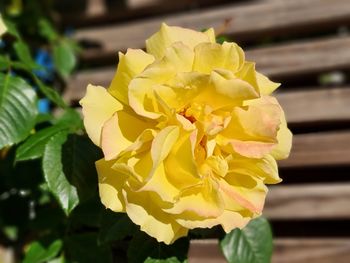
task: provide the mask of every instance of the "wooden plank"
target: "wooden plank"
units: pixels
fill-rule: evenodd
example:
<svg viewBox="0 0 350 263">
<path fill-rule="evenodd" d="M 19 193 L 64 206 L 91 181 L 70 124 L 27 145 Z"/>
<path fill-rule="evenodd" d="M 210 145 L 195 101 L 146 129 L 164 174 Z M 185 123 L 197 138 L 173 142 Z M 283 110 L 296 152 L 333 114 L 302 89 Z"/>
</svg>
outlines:
<svg viewBox="0 0 350 263">
<path fill-rule="evenodd" d="M 293 136 L 293 147 L 290 156 L 287 160 L 283 160 L 279 162 L 280 167 L 288 168 L 293 167 L 304 167 L 327 166 L 332 166 L 341 165 L 346 166 L 350 165 L 350 131 L 335 131 L 329 132 L 303 134 L 298 134 Z"/>
<path fill-rule="evenodd" d="M 312 262 L 323 263 L 346 263 L 350 262 L 350 238 L 344 238 L 311 239 L 299 238 L 278 238 L 274 240 L 274 251 L 272 261 L 272 263 L 308 263 Z M 207 240 L 195 240 L 191 241 L 189 256 L 189 263 L 224 263 L 226 262 L 219 248 L 218 241 L 213 239 Z"/>
<path fill-rule="evenodd" d="M 350 219 L 350 192 L 350 183 L 318 184 L 292 185 L 285 185 L 281 185 L 269 186 L 269 192 L 267 196 L 266 203 L 263 213 L 267 218 L 276 220 L 315 219 Z"/>
<path fill-rule="evenodd" d="M 226 34 L 233 36 L 235 40 L 254 38 L 255 39 L 259 36 L 273 35 L 288 32 L 289 35 L 301 30 L 304 31 L 308 29 L 314 31 L 319 31 L 331 26 L 343 24 L 348 24 L 350 21 L 350 6 L 348 0 L 296 0 L 292 1 L 264 1 L 253 4 L 247 4 L 238 6 L 234 4 L 212 9 L 160 17 L 156 18 L 125 23 L 121 25 L 115 25 L 78 30 L 74 37 L 79 40 L 89 40 L 99 43 L 103 49 L 92 50 L 88 53 L 85 53 L 85 58 L 99 58 L 104 54 L 108 56 L 120 50 L 125 50 L 128 48 L 140 48 L 144 46 L 144 41 L 152 34 L 159 29 L 160 23 L 165 22 L 171 25 L 175 25 L 193 28 L 198 30 L 211 27 L 222 28 L 224 21 L 232 21 L 226 25 L 225 30 Z"/>
<path fill-rule="evenodd" d="M 88 0 L 87 8 L 86 12 L 88 16 L 97 16 L 105 13 L 106 12 L 105 1 L 101 0 Z M 74 17 L 77 17 L 75 14 Z"/>
<path fill-rule="evenodd" d="M 276 93 L 276 97 L 283 108 L 285 112 L 288 122 L 294 124 L 312 123 L 341 122 L 350 122 L 350 87 L 330 87 L 328 88 L 312 87 L 308 89 L 303 89 L 291 91 L 283 90 L 283 86 L 280 88 L 282 92 Z"/>
<path fill-rule="evenodd" d="M 164 4 L 162 0 L 128 1 L 124 6 L 122 2 L 116 3 L 116 6 L 109 9 L 105 5 L 104 1 L 98 0 L 89 0 L 88 11 L 84 14 L 80 16 L 68 15 L 63 15 L 61 23 L 67 26 L 84 27 L 102 25 L 118 22 L 150 17 L 183 11 L 223 4 L 232 1 L 228 0 L 184 0 L 170 1 Z M 253 0 L 236 0 L 236 2 L 251 1 Z"/>
<path fill-rule="evenodd" d="M 258 69 L 272 78 L 292 78 L 299 74 L 310 74 L 317 73 L 339 69 L 346 69 L 350 67 L 350 37 L 335 37 L 331 38 L 321 39 L 285 44 L 262 48 L 258 48 L 246 51 L 247 59 L 249 60 L 256 61 Z"/>
<path fill-rule="evenodd" d="M 277 239 L 275 242 L 275 248 L 272 263 L 308 263 L 312 262 L 323 263 L 346 263 L 350 262 L 350 239 L 346 238 L 342 239 L 298 239 Z"/>
</svg>

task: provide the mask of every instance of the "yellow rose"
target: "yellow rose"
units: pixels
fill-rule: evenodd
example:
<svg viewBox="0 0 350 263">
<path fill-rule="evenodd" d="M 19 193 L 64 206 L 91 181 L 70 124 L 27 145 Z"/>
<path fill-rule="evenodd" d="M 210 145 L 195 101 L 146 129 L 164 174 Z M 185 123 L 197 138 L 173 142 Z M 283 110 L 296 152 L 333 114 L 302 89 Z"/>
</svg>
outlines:
<svg viewBox="0 0 350 263">
<path fill-rule="evenodd" d="M 278 175 L 276 160 L 286 158 L 290 151 L 292 135 L 287 127 L 283 111 L 275 98 L 270 95 L 279 85 L 256 71 L 254 63 L 246 61 L 242 49 L 235 43 L 216 44 L 213 28 L 203 33 L 178 27 L 171 27 L 163 24 L 160 30 L 146 41 L 146 51 L 130 49 L 124 54 L 119 53 L 119 63 L 116 74 L 109 88 L 88 85 L 86 95 L 81 101 L 86 129 L 91 140 L 103 150 L 104 158 L 96 162 L 99 179 L 99 190 L 102 203 L 108 208 L 117 212 L 126 212 L 133 222 L 150 235 L 168 244 L 187 234 L 190 228 L 209 228 L 220 224 L 227 233 L 236 227 L 243 228 L 251 219 L 261 215 L 267 190 L 266 184 L 273 184 L 281 181 Z"/>
</svg>

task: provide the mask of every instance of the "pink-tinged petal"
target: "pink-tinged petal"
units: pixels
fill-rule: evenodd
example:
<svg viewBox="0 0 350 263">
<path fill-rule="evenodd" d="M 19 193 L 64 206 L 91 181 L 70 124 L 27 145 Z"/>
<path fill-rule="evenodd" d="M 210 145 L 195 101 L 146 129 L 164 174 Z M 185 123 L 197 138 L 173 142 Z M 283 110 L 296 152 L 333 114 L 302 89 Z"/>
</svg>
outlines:
<svg viewBox="0 0 350 263">
<path fill-rule="evenodd" d="M 106 161 L 102 159 L 96 162 L 96 168 L 98 173 L 99 191 L 100 196 L 102 204 L 107 208 L 111 209 L 112 211 L 119 212 L 125 212 L 125 202 L 124 197 L 122 193 L 123 186 L 127 179 L 127 176 L 123 175 L 111 168 L 115 161 Z"/>
<path fill-rule="evenodd" d="M 243 131 L 247 135 L 247 139 L 256 139 L 260 141 L 271 142 L 275 142 L 276 140 L 278 130 L 281 122 L 280 120 L 282 112 L 280 106 L 269 102 L 270 101 L 264 101 L 263 102 L 264 98 L 260 98 L 253 101 L 261 101 L 261 103 L 255 102 L 257 104 L 249 105 L 247 110 L 240 108 L 235 109 L 234 113 L 239 125 Z M 231 124 L 234 125 L 234 123 Z"/>
<path fill-rule="evenodd" d="M 278 143 L 274 148 L 271 153 L 274 158 L 278 160 L 288 158 L 292 145 L 292 134 L 288 128 L 287 125 L 284 112 L 283 111 L 276 98 L 269 96 L 264 96 L 259 99 L 252 100 L 250 101 L 246 101 L 246 105 L 250 106 L 250 105 L 261 109 L 266 111 L 272 116 L 274 116 L 276 124 L 279 123 L 278 127 L 278 131 L 276 136 L 276 140 Z M 276 109 L 279 108 L 279 114 L 273 112 L 271 104 L 272 106 L 273 104 Z M 277 121 L 278 116 L 279 116 L 279 120 Z"/>
<path fill-rule="evenodd" d="M 149 64 L 153 63 L 154 59 L 152 55 L 148 54 L 142 50 L 138 49 L 128 49 L 125 55 L 119 52 L 119 61 L 116 73 L 113 79 L 109 88 L 108 87 L 108 92 L 120 101 L 126 105 L 128 105 L 128 86 L 130 82 L 134 77 L 142 72 Z"/>
<path fill-rule="evenodd" d="M 88 134 L 90 138 L 97 146 L 101 146 L 101 134 L 102 128 L 105 122 L 112 117 L 113 114 L 118 111 L 123 109 L 122 104 L 109 94 L 105 88 L 98 86 L 88 85 L 86 94 L 84 98 L 80 100 L 80 105 L 82 106 L 82 110 L 84 117 L 84 125 Z"/>
<path fill-rule="evenodd" d="M 276 143 L 271 143 L 256 141 L 245 141 L 232 139 L 228 139 L 224 137 L 219 134 L 216 138 L 217 143 L 220 145 L 221 149 L 229 153 L 237 153 L 243 156 L 251 158 L 262 158 L 267 154 L 271 152 L 274 147 L 275 147 Z"/>
<path fill-rule="evenodd" d="M 243 175 L 259 178 L 261 178 L 265 184 L 274 184 L 278 183 L 282 181 L 278 173 L 277 163 L 275 159 L 271 155 L 267 154 L 263 158 L 259 159 L 246 158 L 237 156 L 232 157 L 228 162 L 229 164 L 229 172 L 235 174 L 245 174 Z"/>
<path fill-rule="evenodd" d="M 267 188 L 260 179 L 243 174 L 232 173 L 227 175 L 224 179 L 220 179 L 219 184 L 220 189 L 225 205 L 225 209 L 233 211 L 237 211 L 237 205 L 241 206 L 256 214 L 260 214 L 263 208 L 267 192 Z"/>
<path fill-rule="evenodd" d="M 281 120 L 280 120 L 283 113 L 279 105 L 268 97 L 263 97 L 258 99 L 247 101 L 249 104 L 243 107 L 236 107 L 232 113 L 232 118 L 229 124 L 217 137 L 217 141 L 226 151 L 231 152 L 233 151 L 247 157 L 257 158 L 261 158 L 266 154 L 270 153 L 277 143 L 277 134 L 280 126 Z"/>
</svg>

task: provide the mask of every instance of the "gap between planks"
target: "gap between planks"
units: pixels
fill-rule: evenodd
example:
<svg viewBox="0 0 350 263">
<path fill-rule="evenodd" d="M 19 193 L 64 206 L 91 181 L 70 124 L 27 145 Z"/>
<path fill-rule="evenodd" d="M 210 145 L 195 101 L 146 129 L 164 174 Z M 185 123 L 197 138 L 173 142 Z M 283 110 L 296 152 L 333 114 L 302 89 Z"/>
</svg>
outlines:
<svg viewBox="0 0 350 263">
<path fill-rule="evenodd" d="M 323 263 L 346 263 L 350 262 L 350 238 L 304 239 L 306 238 L 278 238 L 274 240 L 274 251 L 272 259 L 272 263 L 308 263 L 312 262 Z M 224 263 L 228 262 L 224 258 L 218 244 L 218 240 L 194 240 L 191 242 L 189 254 L 189 263 Z"/>
<path fill-rule="evenodd" d="M 234 40 L 247 39 L 257 39 L 258 36 L 294 34 L 299 31 L 304 31 L 308 29 L 314 31 L 320 31 L 332 26 L 347 25 L 350 21 L 350 6 L 347 0 L 300 0 L 286 1 L 260 1 L 250 4 L 226 6 L 193 12 L 163 16 L 156 18 L 124 23 L 120 25 L 115 25 L 77 30 L 74 36 L 75 39 L 89 41 L 101 45 L 101 49 L 86 51 L 84 55 L 85 59 L 93 59 L 99 58 L 104 55 L 109 56 L 115 54 L 116 51 L 122 51 L 128 48 L 143 48 L 145 39 L 158 30 L 162 22 L 166 22 L 170 25 L 174 25 L 192 28 L 198 30 L 205 28 L 213 27 L 217 29 L 222 28 L 225 21 L 230 21 L 225 28 L 225 35 L 232 36 Z"/>
</svg>

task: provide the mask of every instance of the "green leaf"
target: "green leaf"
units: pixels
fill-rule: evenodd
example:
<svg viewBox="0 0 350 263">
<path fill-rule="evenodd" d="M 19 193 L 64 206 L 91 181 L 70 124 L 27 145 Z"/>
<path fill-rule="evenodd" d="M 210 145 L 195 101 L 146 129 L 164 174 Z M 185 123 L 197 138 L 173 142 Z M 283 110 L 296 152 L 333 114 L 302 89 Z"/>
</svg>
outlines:
<svg viewBox="0 0 350 263">
<path fill-rule="evenodd" d="M 58 33 L 56 31 L 51 23 L 46 19 L 41 18 L 39 21 L 38 26 L 39 24 L 39 34 L 50 42 L 56 41 L 59 37 Z"/>
<path fill-rule="evenodd" d="M 46 248 L 44 245 L 39 242 L 33 242 L 30 246 L 25 256 L 23 263 L 37 263 L 46 262 L 51 259 L 55 257 L 58 254 L 62 247 L 62 242 L 61 240 L 57 240 L 52 243 Z"/>
<path fill-rule="evenodd" d="M 54 63 L 56 67 L 58 72 L 63 78 L 67 78 L 71 73 L 75 67 L 77 62 L 74 50 L 74 47 L 68 40 L 64 39 L 54 46 L 53 55 Z"/>
<path fill-rule="evenodd" d="M 15 23 L 11 22 L 7 20 L 3 20 L 5 24 L 7 29 L 7 33 L 8 33 L 14 36 L 18 39 L 21 39 L 21 37 L 18 30 L 17 29 Z"/>
<path fill-rule="evenodd" d="M 36 85 L 38 86 L 40 91 L 50 100 L 58 106 L 63 108 L 67 108 L 66 104 L 56 90 L 46 85 L 32 72 L 31 68 L 26 65 L 25 63 L 18 61 L 10 61 L 10 66 L 15 69 L 26 71 L 30 76 Z"/>
<path fill-rule="evenodd" d="M 222 44 L 226 41 L 229 41 L 227 37 L 223 36 L 220 36 L 216 37 L 216 43 Z"/>
<path fill-rule="evenodd" d="M 64 112 L 60 117 L 55 124 L 60 125 L 67 127 L 68 127 L 71 132 L 75 132 L 83 128 L 83 123 L 82 119 L 80 115 L 75 109 L 69 108 L 64 111 Z"/>
<path fill-rule="evenodd" d="M 101 221 L 101 228 L 98 237 L 98 242 L 101 244 L 108 243 L 108 242 L 121 240 L 128 236 L 132 235 L 138 228 L 129 218 L 125 213 L 116 213 L 106 209 Z"/>
<path fill-rule="evenodd" d="M 0 55 L 0 71 L 1 71 L 5 70 L 9 68 L 11 63 L 10 64 L 10 59 L 9 61 L 8 57 Z"/>
<path fill-rule="evenodd" d="M 54 118 L 52 114 L 50 113 L 39 113 L 37 116 L 36 121 L 36 125 L 47 122 L 52 122 L 53 118 Z"/>
<path fill-rule="evenodd" d="M 165 245 L 164 243 L 160 243 L 155 239 L 140 231 L 131 241 L 127 252 L 128 258 L 128 262 L 132 263 L 136 263 L 143 262 L 148 258 L 154 259 L 167 259 L 173 257 L 175 257 L 181 262 L 187 259 L 188 250 L 189 246 L 189 240 L 186 238 L 182 238 L 176 241 L 171 245 Z"/>
<path fill-rule="evenodd" d="M 68 130 L 69 129 L 65 126 L 61 125 L 57 125 L 46 128 L 45 128 L 36 133 L 35 133 L 28 138 L 24 143 L 19 146 L 16 152 L 16 161 L 19 161 L 30 160 L 42 157 L 44 152 L 45 147 L 48 142 L 52 137 L 53 136 L 59 132 L 64 130 Z"/>
<path fill-rule="evenodd" d="M 58 106 L 62 108 L 67 108 L 67 106 L 66 104 L 58 92 L 52 88 L 44 84 L 35 76 L 33 76 L 35 79 L 37 86 L 38 84 L 39 89 L 47 98 Z"/>
<path fill-rule="evenodd" d="M 272 238 L 272 234 L 270 226 L 267 220 L 261 217 L 251 221 L 246 227 L 241 230 L 237 228 L 225 236 L 223 240 L 221 240 L 220 245 L 224 255 L 229 263 L 270 263 L 272 254 L 273 247 Z"/>
<path fill-rule="evenodd" d="M 97 262 L 110 263 L 112 262 L 112 255 L 109 246 L 97 246 L 97 233 L 85 233 L 83 234 L 77 234 L 70 236 L 65 239 L 65 246 L 67 249 L 67 258 L 71 259 L 73 263 L 74 262 L 95 263 Z"/>
<path fill-rule="evenodd" d="M 44 176 L 50 190 L 55 196 L 58 200 L 61 206 L 64 210 L 66 214 L 69 214 L 73 208 L 77 205 L 79 201 L 78 197 L 77 190 L 67 179 L 63 171 L 62 158 L 62 144 L 66 141 L 67 137 L 67 132 L 62 131 L 53 136 L 48 142 L 45 147 L 42 161 Z"/>
<path fill-rule="evenodd" d="M 36 117 L 38 113 L 36 104 L 37 98 L 35 93 L 31 87 L 26 82 L 20 78 L 0 73 L 0 149 L 6 146 L 10 146 L 23 140 L 29 135 L 35 124 Z"/>
<path fill-rule="evenodd" d="M 28 46 L 25 42 L 21 41 L 16 41 L 13 46 L 17 56 L 19 59 L 21 61 L 26 64 L 26 65 L 32 69 L 34 69 L 38 68 L 38 66 L 34 61 L 32 57 Z"/>
<path fill-rule="evenodd" d="M 16 152 L 16 161 L 22 161 L 36 159 L 42 157 L 46 145 L 52 136 L 56 134 L 61 131 L 74 132 L 82 128 L 83 126 L 81 118 L 79 114 L 76 110 L 72 109 L 67 109 L 59 119 L 55 122 L 54 126 L 48 127 L 41 130 L 37 132 L 32 135 L 22 144 L 18 148 Z M 49 114 L 46 119 L 47 120 L 51 119 Z M 38 121 L 36 119 L 36 124 Z M 94 149 L 97 147 L 93 147 Z M 88 144 L 91 145 L 91 143 Z"/>
</svg>

